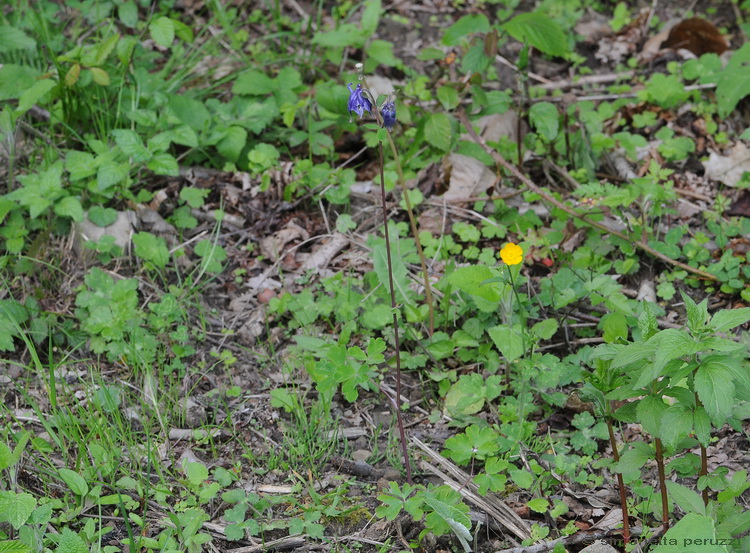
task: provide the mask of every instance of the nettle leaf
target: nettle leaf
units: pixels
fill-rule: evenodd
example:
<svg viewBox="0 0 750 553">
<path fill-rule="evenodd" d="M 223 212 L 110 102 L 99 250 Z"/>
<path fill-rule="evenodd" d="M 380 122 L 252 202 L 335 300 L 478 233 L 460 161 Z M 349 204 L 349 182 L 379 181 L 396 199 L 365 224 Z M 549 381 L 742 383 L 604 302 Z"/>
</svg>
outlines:
<svg viewBox="0 0 750 553">
<path fill-rule="evenodd" d="M 118 145 L 125 155 L 133 159 L 134 162 L 141 163 L 148 160 L 152 155 L 144 145 L 140 136 L 134 131 L 127 129 L 113 129 L 112 135 Z"/>
<path fill-rule="evenodd" d="M 487 329 L 487 332 L 498 349 L 509 363 L 519 358 L 525 353 L 523 333 L 523 328 L 519 325 L 514 325 L 512 328 L 507 325 L 500 325 Z"/>
<path fill-rule="evenodd" d="M 750 43 L 745 43 L 742 47 L 733 54 L 726 67 L 718 76 L 717 81 L 716 95 L 720 117 L 725 118 L 734 110 L 741 99 L 750 94 Z"/>
<path fill-rule="evenodd" d="M 155 43 L 163 48 L 169 48 L 174 40 L 175 34 L 175 27 L 174 23 L 170 18 L 163 16 L 153 19 L 149 25 L 149 32 L 151 37 Z"/>
<path fill-rule="evenodd" d="M 424 126 L 424 131 L 425 139 L 433 146 L 444 151 L 449 151 L 452 141 L 453 129 L 453 120 L 448 114 L 441 112 L 431 114 L 425 119 Z"/>
<path fill-rule="evenodd" d="M 88 220 L 100 227 L 106 227 L 114 223 L 118 217 L 118 212 L 112 208 L 105 208 L 101 206 L 92 206 L 88 212 Z"/>
<path fill-rule="evenodd" d="M 79 199 L 73 196 L 68 196 L 63 198 L 56 203 L 54 207 L 54 211 L 57 215 L 69 218 L 76 222 L 81 222 L 84 218 L 84 211 Z"/>
<path fill-rule="evenodd" d="M 549 102 L 538 102 L 533 104 L 529 110 L 529 118 L 531 124 L 544 141 L 551 142 L 557 137 L 559 130 L 559 115 L 557 106 Z"/>
<path fill-rule="evenodd" d="M 732 309 L 725 309 L 714 314 L 710 321 L 710 327 L 716 332 L 725 332 L 750 321 L 750 307 L 744 307 L 746 308 Z"/>
<path fill-rule="evenodd" d="M 615 468 L 618 473 L 625 474 L 631 473 L 639 471 L 649 460 L 653 459 L 655 455 L 655 451 L 653 447 L 647 444 L 640 442 L 634 442 L 630 444 L 629 449 L 622 453 L 620 459 Z"/>
<path fill-rule="evenodd" d="M 78 534 L 66 527 L 61 532 L 56 553 L 89 553 L 89 549 L 83 539 Z"/>
<path fill-rule="evenodd" d="M 243 127 L 237 126 L 230 126 L 227 130 L 225 137 L 217 144 L 217 149 L 220 154 L 230 160 L 230 161 L 237 162 L 247 142 L 247 132 Z"/>
<path fill-rule="evenodd" d="M 659 544 L 648 550 L 653 553 L 681 553 L 690 552 L 711 553 L 727 553 L 727 548 L 723 545 L 719 545 L 713 520 L 712 518 L 696 513 L 689 513 L 678 522 L 659 540 Z"/>
<path fill-rule="evenodd" d="M 133 236 L 132 240 L 135 246 L 135 252 L 137 256 L 152 263 L 159 268 L 164 268 L 169 260 L 169 253 L 164 238 L 156 236 L 147 232 L 139 232 Z"/>
<path fill-rule="evenodd" d="M 676 404 L 667 408 L 661 419 L 661 425 L 660 436 L 668 446 L 674 446 L 691 433 L 693 426 L 693 413 L 691 409 L 684 405 Z"/>
<path fill-rule="evenodd" d="M 25 493 L 16 493 L 9 491 L 4 492 L 0 492 L 0 520 L 6 521 L 17 530 L 27 522 L 33 511 L 36 506 L 36 500 L 31 494 Z"/>
<path fill-rule="evenodd" d="M 6 541 L 0 541 L 0 553 L 31 553 L 32 551 L 31 547 L 22 542 L 15 540 L 10 540 Z"/>
<path fill-rule="evenodd" d="M 482 14 L 470 14 L 462 17 L 455 23 L 446 29 L 442 38 L 442 43 L 447 46 L 454 46 L 472 34 L 477 33 L 484 33 L 488 31 L 490 27 L 488 18 Z"/>
<path fill-rule="evenodd" d="M 723 425 L 731 414 L 734 405 L 735 387 L 732 370 L 724 363 L 716 362 L 703 362 L 697 370 L 695 377 L 695 387 L 699 398 L 715 426 L 719 427 Z"/>
<path fill-rule="evenodd" d="M 676 482 L 667 479 L 666 484 L 669 495 L 680 508 L 687 513 L 697 513 L 705 516 L 705 506 L 701 497 L 694 491 Z"/>
<path fill-rule="evenodd" d="M 643 398 L 637 405 L 637 413 L 638 419 L 642 427 L 650 434 L 655 437 L 661 437 L 661 424 L 662 418 L 668 407 L 662 398 L 650 395 Z"/>
<path fill-rule="evenodd" d="M 562 57 L 568 54 L 568 43 L 561 27 L 553 20 L 547 16 L 537 12 L 519 14 L 502 27 L 515 39 L 528 44 L 548 55 Z"/>
</svg>

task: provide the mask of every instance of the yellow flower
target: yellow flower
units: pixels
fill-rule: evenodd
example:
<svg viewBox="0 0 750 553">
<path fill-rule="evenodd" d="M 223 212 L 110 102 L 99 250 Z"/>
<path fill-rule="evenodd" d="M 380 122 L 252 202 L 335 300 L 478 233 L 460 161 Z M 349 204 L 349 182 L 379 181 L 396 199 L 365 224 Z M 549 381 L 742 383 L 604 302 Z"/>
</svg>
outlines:
<svg viewBox="0 0 750 553">
<path fill-rule="evenodd" d="M 501 249 L 500 254 L 502 260 L 505 264 L 509 265 L 513 265 L 520 264 L 523 259 L 523 251 L 521 247 L 513 243 L 509 243 Z"/>
</svg>

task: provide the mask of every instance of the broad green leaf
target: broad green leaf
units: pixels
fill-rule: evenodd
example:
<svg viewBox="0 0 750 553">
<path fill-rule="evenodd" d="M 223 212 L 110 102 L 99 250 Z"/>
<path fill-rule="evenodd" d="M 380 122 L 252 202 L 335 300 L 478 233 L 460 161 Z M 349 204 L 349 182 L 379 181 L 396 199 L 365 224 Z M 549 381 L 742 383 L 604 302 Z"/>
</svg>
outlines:
<svg viewBox="0 0 750 553">
<path fill-rule="evenodd" d="M 731 414 L 734 403 L 735 387 L 731 371 L 722 363 L 702 363 L 696 371 L 695 380 L 695 387 L 699 398 L 715 426 L 721 427 Z"/>
<path fill-rule="evenodd" d="M 22 542 L 15 540 L 9 540 L 5 541 L 0 541 L 0 553 L 31 553 L 32 551 L 31 547 Z"/>
<path fill-rule="evenodd" d="M 446 29 L 442 38 L 442 43 L 447 46 L 453 46 L 475 33 L 486 33 L 489 29 L 489 21 L 485 15 L 481 14 L 470 14 L 462 17 L 455 23 Z"/>
<path fill-rule="evenodd" d="M 56 82 L 51 79 L 44 79 L 38 81 L 27 90 L 20 95 L 18 104 L 15 110 L 17 116 L 25 113 L 30 109 L 49 91 L 56 86 Z"/>
<path fill-rule="evenodd" d="M 682 485 L 667 479 L 666 485 L 669 495 L 676 504 L 686 513 L 696 513 L 701 515 L 705 515 L 705 506 L 701 497 L 694 491 Z"/>
<path fill-rule="evenodd" d="M 7 25 L 0 25 L 0 53 L 8 53 L 17 50 L 32 50 L 36 48 L 36 41 L 27 35 L 20 29 Z"/>
<path fill-rule="evenodd" d="M 126 156 L 131 157 L 135 163 L 140 163 L 146 161 L 151 157 L 151 153 L 146 149 L 140 136 L 134 131 L 127 129 L 114 129 L 111 133 L 117 144 Z"/>
<path fill-rule="evenodd" d="M 7 63 L 0 66 L 0 101 L 17 98 L 34 84 L 36 78 L 40 73 L 38 69 L 22 65 Z"/>
<path fill-rule="evenodd" d="M 693 426 L 693 413 L 691 409 L 684 405 L 676 404 L 667 408 L 662 417 L 660 436 L 668 446 L 674 446 L 680 441 L 685 438 L 691 433 Z"/>
<path fill-rule="evenodd" d="M 550 102 L 535 102 L 529 110 L 529 116 L 530 122 L 533 127 L 545 142 L 551 142 L 557 137 L 559 130 L 559 115 L 558 108 Z"/>
<path fill-rule="evenodd" d="M 64 527 L 59 537 L 58 546 L 55 550 L 55 553 L 89 553 L 89 549 L 83 539 L 79 535 L 68 528 Z"/>
<path fill-rule="evenodd" d="M 550 318 L 535 324 L 531 329 L 533 334 L 543 340 L 549 340 L 557 331 L 559 326 L 556 319 Z"/>
<path fill-rule="evenodd" d="M 473 458 L 481 460 L 487 457 L 495 455 L 499 452 L 498 435 L 496 431 L 487 427 L 482 428 L 476 425 L 471 425 L 462 433 L 447 439 L 445 443 L 446 451 L 452 460 L 458 464 L 466 464 Z"/>
<path fill-rule="evenodd" d="M 104 69 L 97 67 L 92 67 L 90 69 L 94 82 L 99 85 L 104 86 L 108 86 L 111 81 L 108 73 Z"/>
<path fill-rule="evenodd" d="M 365 3 L 365 8 L 362 14 L 361 21 L 362 30 L 367 34 L 370 35 L 374 34 L 378 26 L 382 11 L 381 0 L 367 0 Z"/>
<path fill-rule="evenodd" d="M 149 25 L 149 30 L 151 37 L 155 43 L 163 48 L 169 48 L 174 40 L 175 34 L 175 27 L 174 23 L 170 18 L 163 16 L 153 19 Z"/>
<path fill-rule="evenodd" d="M 458 93 L 455 88 L 450 86 L 445 85 L 438 88 L 437 92 L 437 96 L 444 108 L 448 110 L 455 108 L 459 102 L 459 97 Z"/>
<path fill-rule="evenodd" d="M 171 141 L 177 144 L 193 148 L 198 146 L 198 138 L 196 133 L 189 125 L 181 125 L 171 130 Z"/>
<path fill-rule="evenodd" d="M 147 164 L 148 169 L 152 170 L 155 174 L 171 176 L 179 176 L 179 167 L 176 159 L 171 154 L 165 153 L 158 153 L 149 160 Z"/>
<path fill-rule="evenodd" d="M 446 277 L 448 283 L 462 291 L 472 295 L 477 299 L 477 306 L 481 311 L 488 312 L 493 312 L 498 309 L 498 305 L 501 299 L 501 285 L 498 281 L 486 282 L 498 277 L 498 272 L 484 265 L 471 265 L 469 266 L 460 267 Z"/>
<path fill-rule="evenodd" d="M 521 357 L 525 352 L 523 331 L 520 325 L 514 325 L 512 328 L 507 325 L 500 325 L 487 329 L 487 332 L 497 347 L 508 362 L 511 362 Z"/>
<path fill-rule="evenodd" d="M 441 150 L 446 151 L 450 148 L 452 141 L 452 127 L 451 118 L 446 114 L 442 112 L 437 112 L 429 115 L 426 119 L 424 125 L 424 131 L 425 139 L 433 146 Z"/>
<path fill-rule="evenodd" d="M 27 522 L 33 511 L 36 506 L 36 500 L 30 493 L 15 493 L 10 491 L 0 492 L 0 520 L 6 521 L 17 530 Z"/>
<path fill-rule="evenodd" d="M 100 227 L 106 227 L 114 223 L 118 217 L 118 212 L 112 208 L 106 208 L 99 206 L 92 206 L 88 212 L 88 218 L 91 222 Z"/>
<path fill-rule="evenodd" d="M 725 69 L 719 75 L 717 81 L 716 95 L 720 117 L 725 118 L 734 110 L 741 99 L 750 94 L 750 42 L 747 42 L 733 54 Z"/>
<path fill-rule="evenodd" d="M 549 507 L 549 503 L 547 499 L 543 498 L 535 498 L 526 503 L 529 509 L 537 513 L 545 513 Z"/>
<path fill-rule="evenodd" d="M 186 96 L 174 94 L 170 96 L 168 103 L 169 107 L 177 117 L 182 122 L 199 132 L 205 128 L 211 119 L 211 116 L 204 104 L 198 100 Z"/>
<path fill-rule="evenodd" d="M 712 428 L 709 416 L 704 407 L 700 406 L 696 408 L 694 415 L 694 430 L 696 438 L 701 444 L 707 447 L 709 445 L 711 438 L 711 432 Z"/>
<path fill-rule="evenodd" d="M 714 523 L 711 518 L 695 513 L 689 513 L 660 538 L 658 545 L 648 550 L 652 553 L 727 553 L 726 546 L 718 544 Z"/>
<path fill-rule="evenodd" d="M 135 28 L 138 22 L 138 9 L 136 3 L 132 0 L 127 0 L 118 6 L 118 16 L 123 25 L 130 28 Z"/>
<path fill-rule="evenodd" d="M 54 206 L 53 210 L 57 215 L 69 218 L 76 222 L 81 222 L 84 218 L 84 211 L 79 198 L 72 196 L 67 196 L 58 201 Z"/>
<path fill-rule="evenodd" d="M 750 307 L 744 307 L 746 308 L 730 309 L 725 309 L 718 312 L 711 317 L 710 326 L 716 332 L 725 332 L 750 321 Z"/>
<path fill-rule="evenodd" d="M 664 400 L 660 397 L 650 395 L 643 398 L 637 405 L 637 413 L 638 419 L 642 427 L 650 434 L 655 437 L 661 438 L 662 417 L 668 408 Z"/>
<path fill-rule="evenodd" d="M 217 144 L 217 149 L 221 155 L 234 162 L 238 161 L 242 151 L 246 145 L 247 141 L 247 131 L 243 128 L 239 126 L 230 126 L 227 130 L 226 136 Z"/>
<path fill-rule="evenodd" d="M 210 190 L 206 188 L 198 188 L 189 186 L 181 189 L 179 195 L 180 199 L 185 202 L 189 206 L 193 208 L 198 208 L 204 205 L 205 199 L 210 192 Z"/>
<path fill-rule="evenodd" d="M 393 276 L 396 297 L 398 302 L 413 303 L 410 294 L 408 293 L 409 285 L 408 271 L 402 257 L 398 255 L 393 241 L 395 233 L 391 232 L 391 237 Z M 384 242 L 380 242 L 373 247 L 373 267 L 378 279 L 383 285 L 387 287 L 389 282 L 387 256 L 386 246 Z"/>
<path fill-rule="evenodd" d="M 184 468 L 187 478 L 193 485 L 198 486 L 208 479 L 209 473 L 207 468 L 201 462 L 187 462 Z"/>
<path fill-rule="evenodd" d="M 84 478 L 75 471 L 65 468 L 61 468 L 58 472 L 60 477 L 76 495 L 85 496 L 89 490 L 88 486 Z"/>
<path fill-rule="evenodd" d="M 110 161 L 106 161 L 100 165 L 97 171 L 97 187 L 98 191 L 102 192 L 127 178 L 129 170 L 129 164 L 125 163 L 120 163 L 120 164 Z"/>
<path fill-rule="evenodd" d="M 169 260 L 169 251 L 166 246 L 166 242 L 162 237 L 158 237 L 148 232 L 139 232 L 133 236 L 132 240 L 135 247 L 135 252 L 137 256 L 152 263 L 159 268 L 164 268 Z"/>
<path fill-rule="evenodd" d="M 526 43 L 542 52 L 552 56 L 565 56 L 568 52 L 568 43 L 566 37 L 561 28 L 557 23 L 547 16 L 537 12 L 519 14 L 504 25 L 504 29 L 517 40 Z"/>
<path fill-rule="evenodd" d="M 262 95 L 269 94 L 277 88 L 272 79 L 262 72 L 252 70 L 241 74 L 237 78 L 232 88 L 233 94 L 248 95 Z"/>
<path fill-rule="evenodd" d="M 632 473 L 638 471 L 650 460 L 654 458 L 655 454 L 654 448 L 647 444 L 640 442 L 633 442 L 626 451 L 621 454 L 620 460 L 615 469 L 618 473 L 625 474 Z"/>
<path fill-rule="evenodd" d="M 606 343 L 612 343 L 627 339 L 629 329 L 625 315 L 621 312 L 618 311 L 614 312 L 608 313 L 602 317 L 603 338 Z"/>
</svg>

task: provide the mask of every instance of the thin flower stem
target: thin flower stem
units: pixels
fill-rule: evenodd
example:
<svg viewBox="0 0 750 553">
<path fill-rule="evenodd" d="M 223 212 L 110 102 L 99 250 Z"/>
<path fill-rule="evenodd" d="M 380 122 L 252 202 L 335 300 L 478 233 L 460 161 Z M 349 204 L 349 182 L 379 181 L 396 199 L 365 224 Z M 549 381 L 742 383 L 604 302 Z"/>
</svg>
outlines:
<svg viewBox="0 0 750 553">
<path fill-rule="evenodd" d="M 400 348 L 397 308 L 393 278 L 393 270 L 388 223 L 388 216 L 384 178 L 384 159 L 382 141 L 378 145 L 380 164 L 380 182 L 386 251 L 393 321 L 396 368 L 396 404 L 395 408 L 400 439 L 406 472 L 407 482 L 412 485 L 412 476 L 403 421 L 401 411 L 401 371 Z"/>
<path fill-rule="evenodd" d="M 388 133 L 388 139 L 395 162 L 400 184 L 408 215 L 412 232 L 416 245 L 418 255 L 419 255 L 425 290 L 425 294 L 429 312 L 429 336 L 434 335 L 434 312 L 432 291 L 431 289 L 425 256 L 419 239 L 417 226 L 403 172 L 395 143 L 390 133 Z"/>
</svg>

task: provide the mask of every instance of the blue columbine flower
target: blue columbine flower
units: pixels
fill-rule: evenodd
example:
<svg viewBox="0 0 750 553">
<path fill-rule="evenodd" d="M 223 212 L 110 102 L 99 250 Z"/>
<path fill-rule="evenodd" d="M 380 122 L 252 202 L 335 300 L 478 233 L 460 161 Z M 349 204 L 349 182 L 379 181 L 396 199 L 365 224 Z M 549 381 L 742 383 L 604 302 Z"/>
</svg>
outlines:
<svg viewBox="0 0 750 553">
<path fill-rule="evenodd" d="M 390 131 L 396 122 L 396 110 L 394 101 L 387 101 L 382 105 L 381 109 L 381 113 L 384 126 Z"/>
<path fill-rule="evenodd" d="M 358 84 L 354 90 L 352 88 L 352 84 L 349 83 L 348 88 L 350 92 L 350 96 L 348 102 L 348 110 L 350 114 L 353 112 L 357 114 L 360 118 L 363 117 L 365 111 L 372 113 L 372 104 L 370 100 L 363 92 L 362 84 Z"/>
</svg>

